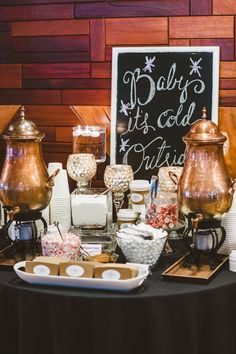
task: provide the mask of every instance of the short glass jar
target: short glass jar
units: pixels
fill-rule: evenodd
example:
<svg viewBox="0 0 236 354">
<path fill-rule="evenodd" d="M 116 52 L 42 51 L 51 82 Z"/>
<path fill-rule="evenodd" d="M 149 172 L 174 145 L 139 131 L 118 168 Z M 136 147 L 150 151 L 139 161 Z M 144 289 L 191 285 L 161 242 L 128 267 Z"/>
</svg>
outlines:
<svg viewBox="0 0 236 354">
<path fill-rule="evenodd" d="M 112 197 L 110 192 L 103 194 L 105 191 L 105 189 L 99 188 L 90 188 L 83 192 L 79 193 L 75 190 L 71 195 L 72 222 L 73 225 L 82 228 L 80 229 L 95 230 L 107 230 L 110 226 L 112 222 Z"/>
<path fill-rule="evenodd" d="M 118 230 L 122 224 L 128 224 L 126 223 L 136 224 L 137 221 L 139 217 L 139 213 L 134 212 L 132 209 L 120 209 L 118 213 L 117 214 L 117 224 Z"/>
</svg>

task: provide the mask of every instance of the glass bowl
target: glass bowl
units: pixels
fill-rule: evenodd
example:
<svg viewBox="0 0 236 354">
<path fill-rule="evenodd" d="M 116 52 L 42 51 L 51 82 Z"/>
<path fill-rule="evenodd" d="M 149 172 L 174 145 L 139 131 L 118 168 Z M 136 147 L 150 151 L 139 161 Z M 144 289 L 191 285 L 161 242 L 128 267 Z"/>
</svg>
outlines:
<svg viewBox="0 0 236 354">
<path fill-rule="evenodd" d="M 155 229 L 154 234 L 154 238 L 150 240 L 146 239 L 138 238 L 131 235 L 128 238 L 127 235 L 122 234 L 122 230 L 116 234 L 116 238 L 118 246 L 119 246 L 128 262 L 144 264 L 147 264 L 151 266 L 154 266 L 158 260 L 161 254 L 167 239 L 167 232 L 161 229 Z"/>
</svg>

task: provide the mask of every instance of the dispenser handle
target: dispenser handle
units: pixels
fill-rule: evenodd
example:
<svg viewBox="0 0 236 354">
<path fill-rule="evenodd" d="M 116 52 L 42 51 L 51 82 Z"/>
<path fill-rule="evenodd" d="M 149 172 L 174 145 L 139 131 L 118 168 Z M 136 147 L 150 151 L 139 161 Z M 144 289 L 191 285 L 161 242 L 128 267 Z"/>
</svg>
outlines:
<svg viewBox="0 0 236 354">
<path fill-rule="evenodd" d="M 171 180 L 176 186 L 178 186 L 179 180 L 178 176 L 172 171 L 169 171 L 168 173 Z"/>
<path fill-rule="evenodd" d="M 47 183 L 47 187 L 50 188 L 52 188 L 54 185 L 54 180 L 57 174 L 58 174 L 60 170 L 59 168 L 55 170 L 49 178 Z"/>
<path fill-rule="evenodd" d="M 194 230 L 198 230 L 198 226 L 199 222 L 201 222 L 203 219 L 203 215 L 199 213 L 197 214 L 195 214 L 191 219 L 192 226 Z"/>
<path fill-rule="evenodd" d="M 8 216 L 10 221 L 12 221 L 15 214 L 21 213 L 20 212 L 21 210 L 19 206 L 14 206 L 12 210 L 8 211 Z"/>
</svg>

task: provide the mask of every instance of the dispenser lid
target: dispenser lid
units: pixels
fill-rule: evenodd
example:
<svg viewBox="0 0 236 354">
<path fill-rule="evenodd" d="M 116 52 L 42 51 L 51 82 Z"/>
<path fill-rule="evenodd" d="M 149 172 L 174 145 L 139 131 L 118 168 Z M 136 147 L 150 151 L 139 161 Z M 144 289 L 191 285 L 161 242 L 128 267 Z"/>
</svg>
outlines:
<svg viewBox="0 0 236 354">
<path fill-rule="evenodd" d="M 183 137 L 184 142 L 188 142 L 217 143 L 221 143 L 225 142 L 227 138 L 222 134 L 219 131 L 218 127 L 213 121 L 209 120 L 206 119 L 206 108 L 204 107 L 202 111 L 202 119 L 200 119 L 194 123 L 189 131 L 186 135 L 187 136 Z"/>
<path fill-rule="evenodd" d="M 9 126 L 8 130 L 6 134 L 2 136 L 3 139 L 22 140 L 42 140 L 44 136 L 44 133 L 41 133 L 38 129 L 36 125 L 36 124 L 29 120 L 25 119 L 25 109 L 23 105 L 21 108 L 21 118 Z"/>
</svg>

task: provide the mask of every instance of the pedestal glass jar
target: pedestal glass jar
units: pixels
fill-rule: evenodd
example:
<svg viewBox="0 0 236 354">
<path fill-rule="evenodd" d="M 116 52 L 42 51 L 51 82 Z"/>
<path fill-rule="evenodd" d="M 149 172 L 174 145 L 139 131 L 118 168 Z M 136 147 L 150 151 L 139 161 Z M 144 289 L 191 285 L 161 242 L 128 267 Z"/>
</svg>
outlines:
<svg viewBox="0 0 236 354">
<path fill-rule="evenodd" d="M 165 230 L 169 233 L 168 237 L 172 231 L 176 231 L 176 228 L 178 224 L 178 209 L 177 194 L 169 192 L 163 192 L 159 191 L 156 196 L 151 202 L 146 214 L 146 223 L 150 225 L 155 228 L 160 228 Z M 174 253 L 170 246 L 168 242 L 166 242 L 164 251 L 163 252 L 164 255 L 168 255 Z"/>
<path fill-rule="evenodd" d="M 67 161 L 67 170 L 68 174 L 71 178 L 77 182 L 78 191 L 87 189 L 88 183 L 95 175 L 96 173 L 97 167 L 94 155 L 92 154 L 85 154 L 82 153 L 78 154 L 70 154 Z"/>
<path fill-rule="evenodd" d="M 124 192 L 128 191 L 130 183 L 133 179 L 133 171 L 131 165 L 126 165 L 118 164 L 116 165 L 110 165 L 106 166 L 105 172 L 104 175 L 104 182 L 106 186 L 109 190 L 114 193 L 114 200 L 113 200 L 116 210 L 117 214 L 118 212 L 122 206 L 124 201 Z"/>
</svg>

